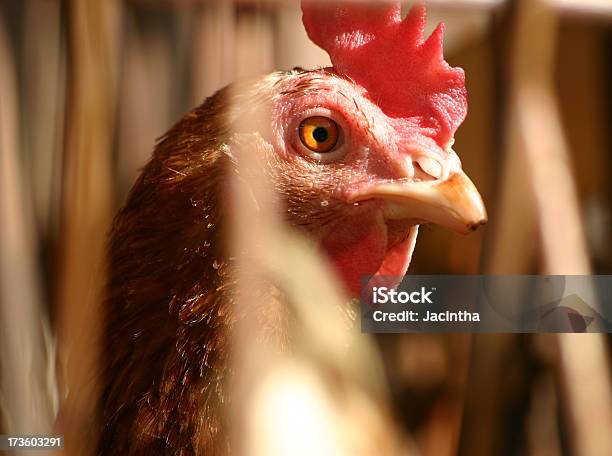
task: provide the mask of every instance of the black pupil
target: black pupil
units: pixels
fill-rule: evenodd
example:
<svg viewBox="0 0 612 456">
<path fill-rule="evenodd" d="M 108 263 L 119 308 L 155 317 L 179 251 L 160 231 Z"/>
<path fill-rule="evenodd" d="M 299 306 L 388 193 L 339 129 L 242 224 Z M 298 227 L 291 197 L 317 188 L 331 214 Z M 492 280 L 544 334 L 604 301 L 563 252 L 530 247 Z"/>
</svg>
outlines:
<svg viewBox="0 0 612 456">
<path fill-rule="evenodd" d="M 313 137 L 317 142 L 321 143 L 326 141 L 329 137 L 329 133 L 325 127 L 316 127 L 313 132 Z"/>
</svg>

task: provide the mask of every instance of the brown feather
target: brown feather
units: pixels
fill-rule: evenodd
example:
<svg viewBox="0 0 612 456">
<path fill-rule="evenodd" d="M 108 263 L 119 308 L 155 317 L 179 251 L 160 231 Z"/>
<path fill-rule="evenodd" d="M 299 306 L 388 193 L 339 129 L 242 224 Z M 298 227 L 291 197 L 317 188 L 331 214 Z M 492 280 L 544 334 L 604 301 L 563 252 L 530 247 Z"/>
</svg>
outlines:
<svg viewBox="0 0 612 456">
<path fill-rule="evenodd" d="M 100 454 L 218 454 L 226 451 L 219 406 L 224 396 L 223 380 L 229 351 L 227 335 L 233 324 L 230 289 L 228 279 L 231 267 L 222 242 L 225 201 L 223 186 L 230 160 L 221 147 L 227 139 L 231 125 L 228 118 L 229 88 L 225 88 L 183 117 L 158 143 L 151 161 L 146 165 L 114 222 L 110 239 L 110 276 L 106 306 L 106 358 L 103 420 L 105 425 L 100 445 Z"/>
</svg>

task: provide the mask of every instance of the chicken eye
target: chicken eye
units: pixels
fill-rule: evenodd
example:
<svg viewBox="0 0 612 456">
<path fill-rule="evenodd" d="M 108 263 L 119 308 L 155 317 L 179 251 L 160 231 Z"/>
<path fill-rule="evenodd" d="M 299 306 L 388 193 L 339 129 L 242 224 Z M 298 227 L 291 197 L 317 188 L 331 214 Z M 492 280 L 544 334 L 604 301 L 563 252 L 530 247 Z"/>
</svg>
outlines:
<svg viewBox="0 0 612 456">
<path fill-rule="evenodd" d="M 337 146 L 340 134 L 340 130 L 338 124 L 330 118 L 319 116 L 315 116 L 306 119 L 302 121 L 299 127 L 299 134 L 300 140 L 305 147 L 314 152 L 321 153 L 327 153 L 332 151 Z"/>
</svg>

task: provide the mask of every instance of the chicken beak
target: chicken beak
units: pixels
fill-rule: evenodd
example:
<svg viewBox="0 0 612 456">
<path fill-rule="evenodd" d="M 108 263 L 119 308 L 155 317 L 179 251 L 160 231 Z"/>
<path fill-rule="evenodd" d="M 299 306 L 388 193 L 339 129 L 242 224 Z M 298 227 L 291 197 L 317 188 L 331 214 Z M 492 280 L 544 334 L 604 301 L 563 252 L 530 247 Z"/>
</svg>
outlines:
<svg viewBox="0 0 612 456">
<path fill-rule="evenodd" d="M 377 185 L 368 189 L 358 199 L 363 201 L 365 194 L 369 198 L 379 198 L 385 200 L 385 218 L 392 220 L 412 219 L 435 223 L 463 234 L 471 232 L 487 222 L 487 216 L 485 207 L 481 197 L 475 186 L 463 171 L 459 170 L 449 175 L 447 179 L 440 181 L 402 182 L 392 182 Z"/>
</svg>

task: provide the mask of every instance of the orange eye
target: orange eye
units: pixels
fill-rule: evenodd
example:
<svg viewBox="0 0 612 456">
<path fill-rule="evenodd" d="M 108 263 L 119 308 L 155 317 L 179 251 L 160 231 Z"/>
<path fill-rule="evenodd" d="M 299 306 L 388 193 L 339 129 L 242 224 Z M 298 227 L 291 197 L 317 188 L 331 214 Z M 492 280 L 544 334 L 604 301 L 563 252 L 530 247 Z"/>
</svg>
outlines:
<svg viewBox="0 0 612 456">
<path fill-rule="evenodd" d="M 308 118 L 301 122 L 299 129 L 299 136 L 302 143 L 305 147 L 314 152 L 321 153 L 331 152 L 335 148 L 338 143 L 340 131 L 338 124 L 329 118 L 320 116 L 316 116 Z"/>
</svg>

